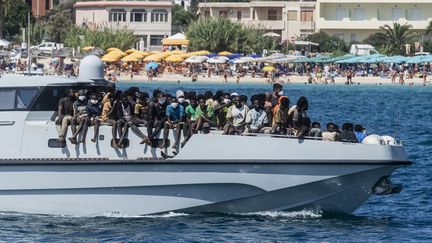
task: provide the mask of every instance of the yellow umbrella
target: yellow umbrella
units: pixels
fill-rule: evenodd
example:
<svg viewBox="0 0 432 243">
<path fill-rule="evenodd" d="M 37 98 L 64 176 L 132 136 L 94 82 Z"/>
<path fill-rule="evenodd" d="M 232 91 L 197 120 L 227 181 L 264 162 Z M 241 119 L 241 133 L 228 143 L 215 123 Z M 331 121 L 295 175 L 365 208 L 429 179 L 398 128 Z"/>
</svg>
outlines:
<svg viewBox="0 0 432 243">
<path fill-rule="evenodd" d="M 140 60 L 135 56 L 133 55 L 129 55 L 124 57 L 120 60 L 122 61 L 127 62 L 136 62 Z"/>
<path fill-rule="evenodd" d="M 122 57 L 127 56 L 127 55 L 126 53 L 121 51 L 116 50 L 114 51 L 108 52 L 108 54 L 109 54 Z"/>
<path fill-rule="evenodd" d="M 87 46 L 81 49 L 84 51 L 89 51 L 95 48 L 94 46 Z"/>
<path fill-rule="evenodd" d="M 133 56 L 139 59 L 143 59 L 146 55 L 144 55 L 144 53 L 137 51 L 138 52 L 134 52 L 130 54 L 129 55 L 129 56 Z"/>
<path fill-rule="evenodd" d="M 226 51 L 221 51 L 223 52 L 219 52 L 218 55 L 225 56 L 230 55 L 233 53 Z"/>
<path fill-rule="evenodd" d="M 138 51 L 134 49 L 128 49 L 130 50 L 126 50 L 125 53 L 130 54 Z"/>
<path fill-rule="evenodd" d="M 107 54 L 105 55 L 101 58 L 102 61 L 107 62 L 115 62 L 119 60 L 119 57 L 112 56 L 112 55 Z"/>
<path fill-rule="evenodd" d="M 181 62 L 185 59 L 179 55 L 172 55 L 168 57 L 165 60 L 168 62 Z"/>
<path fill-rule="evenodd" d="M 263 69 L 263 71 L 268 72 L 273 71 L 276 69 L 274 67 L 270 66 L 265 66 Z"/>
<path fill-rule="evenodd" d="M 109 52 L 116 51 L 122 51 L 118 48 L 112 47 L 110 48 L 109 48 L 105 51 Z"/>
<path fill-rule="evenodd" d="M 158 54 L 153 54 L 148 56 L 143 59 L 144 61 L 148 61 L 159 62 L 164 58 L 161 54 L 160 56 L 160 53 L 156 53 Z"/>
<path fill-rule="evenodd" d="M 181 54 L 186 53 L 180 50 L 175 50 L 171 52 L 174 54 Z"/>
<path fill-rule="evenodd" d="M 153 51 L 149 52 L 150 55 L 154 54 L 163 53 L 160 51 Z"/>
</svg>

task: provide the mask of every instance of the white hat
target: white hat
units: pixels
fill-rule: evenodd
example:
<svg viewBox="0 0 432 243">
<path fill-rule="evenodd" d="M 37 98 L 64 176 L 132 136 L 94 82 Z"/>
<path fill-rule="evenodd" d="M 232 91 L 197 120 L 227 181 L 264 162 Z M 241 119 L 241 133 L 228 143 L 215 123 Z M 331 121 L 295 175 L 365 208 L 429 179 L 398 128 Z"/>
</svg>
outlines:
<svg viewBox="0 0 432 243">
<path fill-rule="evenodd" d="M 185 95 L 183 91 L 181 90 L 177 90 L 176 93 L 176 98 L 182 97 L 183 96 L 184 98 Z"/>
<path fill-rule="evenodd" d="M 232 93 L 231 93 L 230 97 L 240 96 L 239 95 L 239 94 L 235 92 L 234 92 Z"/>
</svg>

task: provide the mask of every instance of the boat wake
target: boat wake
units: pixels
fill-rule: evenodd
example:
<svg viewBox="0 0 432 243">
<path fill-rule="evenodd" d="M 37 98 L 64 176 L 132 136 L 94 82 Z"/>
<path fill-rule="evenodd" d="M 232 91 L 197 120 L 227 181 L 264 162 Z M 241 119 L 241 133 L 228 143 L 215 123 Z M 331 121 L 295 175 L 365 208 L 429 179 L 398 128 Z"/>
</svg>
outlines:
<svg viewBox="0 0 432 243">
<path fill-rule="evenodd" d="M 121 218 L 167 218 L 176 217 L 189 216 L 189 214 L 185 213 L 168 212 L 168 213 L 161 214 L 143 215 L 126 215 L 113 212 L 107 212 L 102 215 L 102 217 Z"/>
<path fill-rule="evenodd" d="M 261 216 L 275 218 L 319 218 L 323 216 L 322 211 L 304 210 L 300 210 L 302 211 L 265 211 L 261 212 L 247 213 L 241 215 L 246 215 Z"/>
</svg>

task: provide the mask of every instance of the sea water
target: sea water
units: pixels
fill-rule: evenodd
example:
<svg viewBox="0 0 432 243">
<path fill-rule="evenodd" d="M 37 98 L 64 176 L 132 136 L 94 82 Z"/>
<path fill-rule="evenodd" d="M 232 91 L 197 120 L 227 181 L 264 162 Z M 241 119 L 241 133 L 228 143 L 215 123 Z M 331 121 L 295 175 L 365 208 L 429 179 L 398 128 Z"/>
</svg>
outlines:
<svg viewBox="0 0 432 243">
<path fill-rule="evenodd" d="M 337 85 L 285 85 L 284 93 L 289 96 L 291 104 L 295 103 L 300 96 L 306 96 L 309 101 L 309 115 L 312 121 L 319 121 L 324 128 L 327 122 L 334 122 L 341 126 L 343 122 L 361 123 L 370 135 L 374 133 L 393 136 L 404 141 L 406 151 L 414 165 L 398 169 L 392 176 L 393 183 L 403 183 L 403 189 L 400 194 L 384 196 L 373 196 L 351 215 L 342 214 L 330 215 L 312 211 L 280 212 L 273 211 L 245 214 L 194 214 L 172 213 L 148 216 L 108 214 L 95 217 L 53 216 L 24 214 L 9 212 L 0 213 L 0 241 L 43 241 L 47 242 L 76 241 L 112 241 L 135 242 L 139 241 L 160 242 L 174 241 L 179 242 L 217 242 L 221 241 L 242 242 L 274 241 L 349 242 L 380 241 L 403 242 L 432 241 L 432 167 L 431 163 L 432 151 L 432 86 L 425 86 L 355 85 L 351 86 Z M 150 93 L 156 88 L 175 94 L 176 89 L 193 90 L 199 93 L 209 90 L 215 91 L 220 89 L 229 92 L 237 92 L 249 96 L 261 92 L 271 91 L 271 85 L 244 84 L 240 85 L 230 84 L 152 83 L 138 82 L 127 84 L 120 84 L 118 88 L 125 89 L 131 86 L 137 86 Z"/>
</svg>

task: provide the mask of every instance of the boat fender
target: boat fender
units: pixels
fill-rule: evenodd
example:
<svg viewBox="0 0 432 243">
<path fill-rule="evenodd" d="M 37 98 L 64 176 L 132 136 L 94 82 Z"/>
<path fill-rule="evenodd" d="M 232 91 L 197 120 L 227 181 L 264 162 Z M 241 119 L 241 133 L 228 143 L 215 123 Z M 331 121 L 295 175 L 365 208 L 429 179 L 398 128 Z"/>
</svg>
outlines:
<svg viewBox="0 0 432 243">
<path fill-rule="evenodd" d="M 372 135 L 368 135 L 362 142 L 364 144 L 381 145 L 385 145 L 386 143 L 384 139 L 380 136 L 375 134 L 370 134 Z"/>
<path fill-rule="evenodd" d="M 380 136 L 383 138 L 387 145 L 395 145 L 397 144 L 395 138 L 392 137 L 387 135 L 382 135 L 384 136 Z"/>
</svg>

